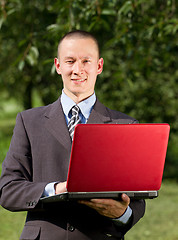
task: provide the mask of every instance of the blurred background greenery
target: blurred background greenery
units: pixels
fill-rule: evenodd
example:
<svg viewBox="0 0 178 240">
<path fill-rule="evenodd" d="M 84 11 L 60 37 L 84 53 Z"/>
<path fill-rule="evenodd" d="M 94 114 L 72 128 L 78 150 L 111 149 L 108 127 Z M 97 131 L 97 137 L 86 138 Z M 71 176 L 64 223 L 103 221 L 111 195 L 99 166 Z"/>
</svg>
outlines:
<svg viewBox="0 0 178 240">
<path fill-rule="evenodd" d="M 62 81 L 55 72 L 53 60 L 57 53 L 58 40 L 67 32 L 74 29 L 80 29 L 92 32 L 99 41 L 101 49 L 101 55 L 104 59 L 104 72 L 99 76 L 96 86 L 96 93 L 99 99 L 109 107 L 126 113 L 136 118 L 142 123 L 151 123 L 166 122 L 170 124 L 171 129 L 164 174 L 164 184 L 159 199 L 148 202 L 148 209 L 144 220 L 128 233 L 128 239 L 150 239 L 151 235 L 153 239 L 178 239 L 178 234 L 174 230 L 178 224 L 176 203 L 178 192 L 177 182 L 178 176 L 178 86 L 178 71 L 177 67 L 178 57 L 178 1 L 174 0 L 67 0 L 34 0 L 30 1 L 20 0 L 0 0 L 0 123 L 0 163 L 2 162 L 8 150 L 17 111 L 48 104 L 57 99 L 61 92 L 62 86 Z M 9 239 L 17 239 L 23 225 L 24 213 L 16 214 L 7 212 L 0 207 L 0 240 Z M 165 219 L 159 224 L 160 218 L 163 214 Z M 176 198 L 173 194 L 174 188 L 177 193 Z M 159 230 L 163 232 L 162 236 L 158 235 Z M 165 233 L 167 227 L 170 235 Z M 18 228 L 14 223 L 19 221 Z M 157 235 L 153 234 L 155 227 Z M 168 205 L 167 216 L 165 210 Z M 2 220 L 6 226 L 2 225 Z M 156 214 L 153 216 L 154 210 Z"/>
</svg>

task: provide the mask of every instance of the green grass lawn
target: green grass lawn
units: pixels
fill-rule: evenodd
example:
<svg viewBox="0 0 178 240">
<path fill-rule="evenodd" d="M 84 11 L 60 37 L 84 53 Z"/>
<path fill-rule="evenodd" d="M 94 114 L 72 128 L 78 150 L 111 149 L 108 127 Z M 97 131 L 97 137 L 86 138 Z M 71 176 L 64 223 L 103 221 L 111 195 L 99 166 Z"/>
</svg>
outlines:
<svg viewBox="0 0 178 240">
<path fill-rule="evenodd" d="M 164 180 L 160 191 L 159 198 L 151 200 L 147 200 L 146 211 L 145 215 L 126 235 L 126 240 L 178 240 L 178 184 L 175 182 L 170 182 Z M 14 213 L 10 212 L 0 207 L 0 240 L 15 240 L 19 239 L 25 220 L 26 212 Z M 8 150 L 13 129 L 15 122 L 15 117 L 18 110 L 19 112 L 19 108 L 13 108 L 7 107 L 6 111 L 0 112 L 0 173 L 1 171 L 1 164 Z"/>
<path fill-rule="evenodd" d="M 4 209 L 0 206 L 0 240 L 18 240 L 20 236 L 21 232 L 22 231 L 25 220 L 25 212 L 20 212 L 16 213 L 10 212 Z"/>
<path fill-rule="evenodd" d="M 149 200 L 146 201 L 146 209 L 145 216 L 128 232 L 126 236 L 126 240 L 145 240 L 149 239 L 156 240 L 178 240 L 178 206 L 177 208 L 178 202 L 178 184 L 175 182 L 163 181 L 161 189 L 159 192 L 159 197 L 155 199 Z"/>
<path fill-rule="evenodd" d="M 126 234 L 126 240 L 171 240 L 178 240 L 178 206 L 177 208 L 178 202 L 178 183 L 172 182 L 164 181 L 161 188 L 159 196 L 157 199 L 149 200 L 146 201 L 147 204 L 145 216 Z M 17 240 L 19 237 L 23 227 L 25 220 L 25 212 L 15 213 L 10 212 L 0 207 L 0 240 Z"/>
</svg>

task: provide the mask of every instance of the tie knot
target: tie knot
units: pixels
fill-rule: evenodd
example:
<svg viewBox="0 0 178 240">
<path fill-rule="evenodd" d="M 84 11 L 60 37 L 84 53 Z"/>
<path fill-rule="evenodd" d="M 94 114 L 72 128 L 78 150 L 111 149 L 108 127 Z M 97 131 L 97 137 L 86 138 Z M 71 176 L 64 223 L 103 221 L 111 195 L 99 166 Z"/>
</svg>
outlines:
<svg viewBox="0 0 178 240">
<path fill-rule="evenodd" d="M 71 110 L 72 110 L 72 116 L 75 116 L 79 114 L 80 108 L 76 105 L 74 106 L 73 106 Z"/>
</svg>

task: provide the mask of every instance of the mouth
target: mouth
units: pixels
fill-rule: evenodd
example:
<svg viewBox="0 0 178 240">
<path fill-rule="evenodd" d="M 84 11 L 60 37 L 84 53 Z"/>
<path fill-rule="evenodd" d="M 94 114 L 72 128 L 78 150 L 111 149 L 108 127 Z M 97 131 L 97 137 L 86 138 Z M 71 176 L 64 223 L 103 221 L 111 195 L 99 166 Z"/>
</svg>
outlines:
<svg viewBox="0 0 178 240">
<path fill-rule="evenodd" d="M 85 79 L 70 79 L 75 82 L 80 82 L 78 83 L 82 82 L 85 82 L 87 80 Z"/>
</svg>

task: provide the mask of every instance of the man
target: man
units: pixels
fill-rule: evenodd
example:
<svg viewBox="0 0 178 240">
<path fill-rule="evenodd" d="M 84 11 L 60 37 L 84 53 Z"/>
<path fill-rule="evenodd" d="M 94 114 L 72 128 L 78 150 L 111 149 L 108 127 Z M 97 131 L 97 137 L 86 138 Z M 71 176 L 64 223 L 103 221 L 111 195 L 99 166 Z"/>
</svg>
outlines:
<svg viewBox="0 0 178 240">
<path fill-rule="evenodd" d="M 103 68 L 103 59 L 99 57 L 99 48 L 96 39 L 89 33 L 82 31 L 74 31 L 65 35 L 60 42 L 58 48 L 58 58 L 55 58 L 55 64 L 57 73 L 62 76 L 63 84 L 63 89 L 62 94 L 57 101 L 47 106 L 28 110 L 18 114 L 16 123 L 9 151 L 3 164 L 2 174 L 0 182 L 0 187 L 1 205 L 6 208 L 12 211 L 28 211 L 25 226 L 20 239 L 37 239 L 44 240 L 75 239 L 83 240 L 92 239 L 96 240 L 105 239 L 123 239 L 125 234 L 144 214 L 145 208 L 145 204 L 143 200 L 131 201 L 127 195 L 123 194 L 121 202 L 110 199 L 92 199 L 89 201 L 50 203 L 41 205 L 39 201 L 40 197 L 61 193 L 66 191 L 66 180 L 73 133 L 71 122 L 74 117 L 71 109 L 77 105 L 77 116 L 81 123 L 100 123 L 104 124 L 134 123 L 136 120 L 122 113 L 108 109 L 97 100 L 94 91 L 97 75 L 101 73 Z"/>
</svg>

